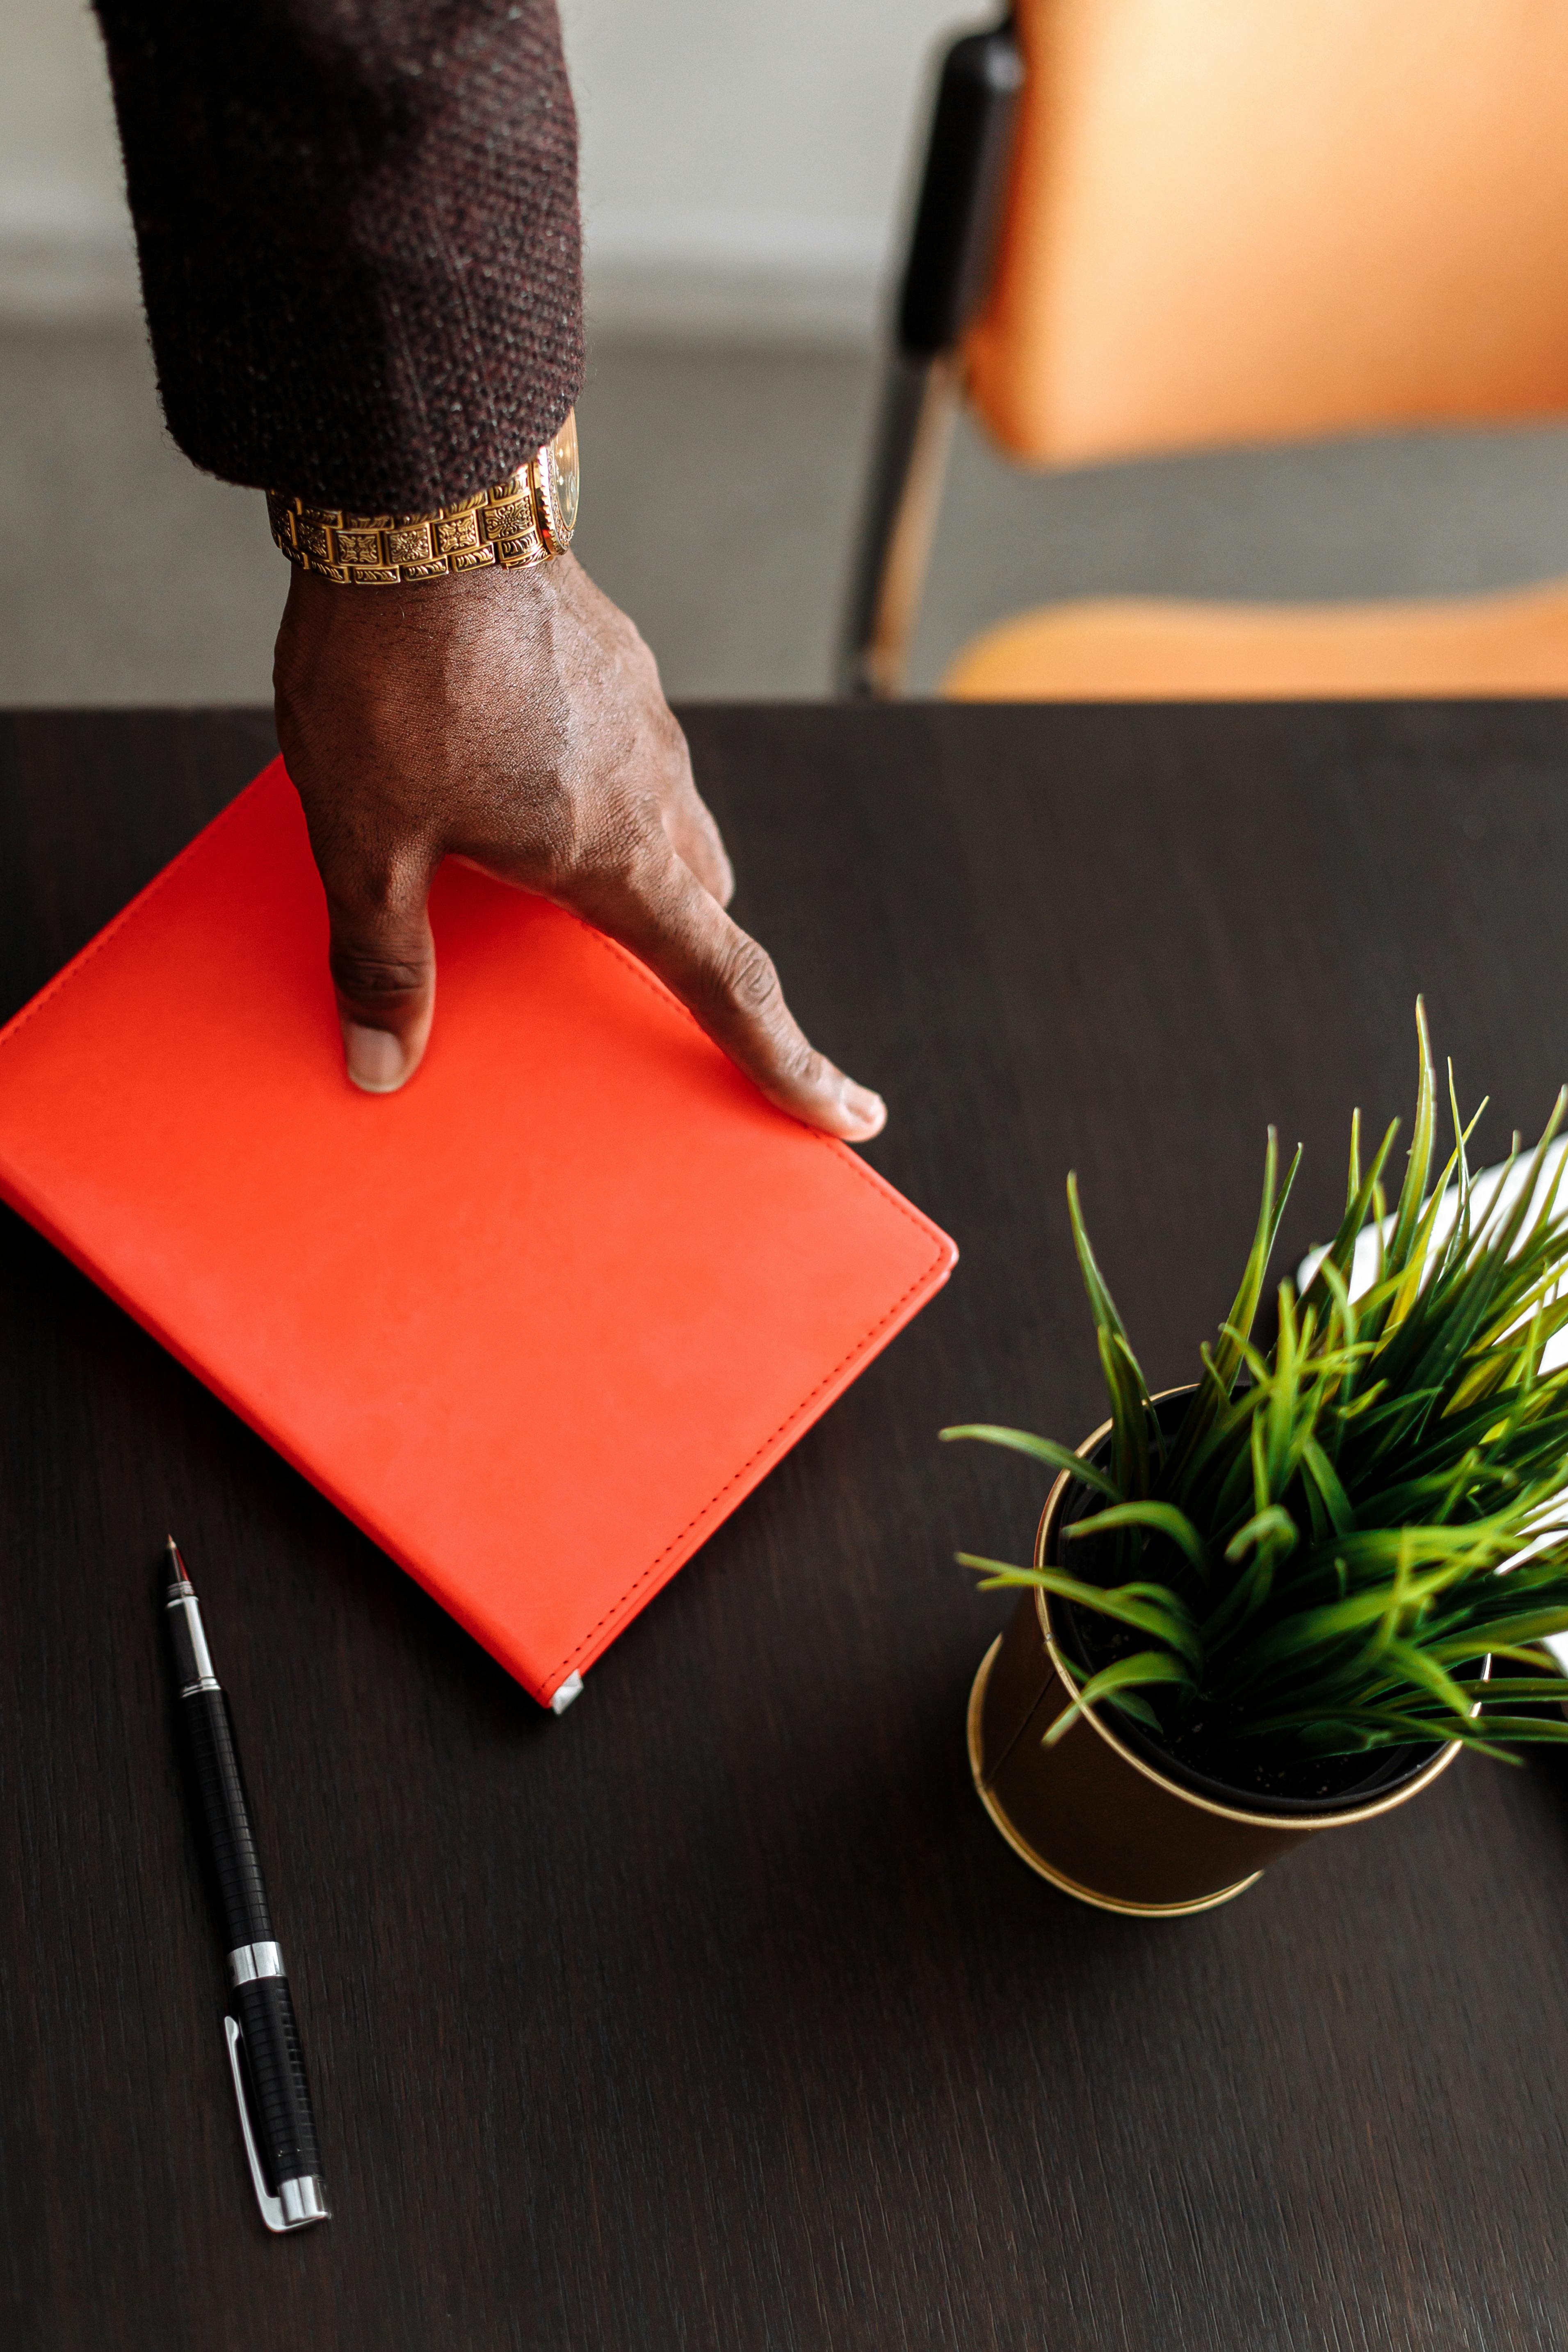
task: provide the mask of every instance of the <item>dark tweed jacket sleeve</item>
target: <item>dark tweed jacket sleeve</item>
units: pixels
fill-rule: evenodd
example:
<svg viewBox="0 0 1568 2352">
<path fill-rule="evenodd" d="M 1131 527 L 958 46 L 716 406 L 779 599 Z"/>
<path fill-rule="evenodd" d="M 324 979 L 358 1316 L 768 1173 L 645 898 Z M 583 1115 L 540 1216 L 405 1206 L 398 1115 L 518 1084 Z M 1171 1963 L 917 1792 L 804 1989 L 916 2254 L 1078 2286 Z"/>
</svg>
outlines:
<svg viewBox="0 0 1568 2352">
<path fill-rule="evenodd" d="M 582 341 L 575 121 L 553 0 L 95 0 L 108 47 L 153 352 L 168 428 L 187 457 L 218 477 L 359 511 L 418 511 L 464 497 L 510 471 L 561 423 L 581 388 Z"/>
</svg>

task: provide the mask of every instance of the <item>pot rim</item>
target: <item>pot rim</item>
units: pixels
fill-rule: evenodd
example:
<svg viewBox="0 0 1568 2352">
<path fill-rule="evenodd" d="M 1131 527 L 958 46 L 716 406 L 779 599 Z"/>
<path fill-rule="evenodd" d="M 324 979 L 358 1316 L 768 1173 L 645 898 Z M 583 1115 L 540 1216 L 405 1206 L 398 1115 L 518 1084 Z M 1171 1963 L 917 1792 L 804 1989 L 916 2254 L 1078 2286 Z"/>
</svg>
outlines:
<svg viewBox="0 0 1568 2352">
<path fill-rule="evenodd" d="M 1310 1832 L 1354 1825 L 1393 1810 L 1425 1790 L 1455 1760 L 1464 1743 L 1456 1739 L 1442 1745 L 1429 1765 L 1403 1786 L 1358 1806 L 1319 1815 L 1254 1812 L 1216 1802 L 1175 1779 L 1161 1773 L 1117 1736 L 1092 1704 L 1079 1709 L 1079 1716 L 1122 1760 L 1163 1790 L 1221 1819 L 1249 1827 Z M 1034 1595 L 1042 1638 L 1052 1664 L 1071 1699 L 1079 1698 L 1080 1685 L 1076 1673 L 1059 1647 L 1051 1622 L 1047 1590 L 1036 1586 Z M 1043 1569 L 1072 1476 L 1063 1470 L 1052 1485 L 1037 1526 L 1033 1566 Z M 1087 1458 L 1113 1428 L 1108 1418 L 1074 1450 L 1079 1458 Z M 1151 1405 L 1194 1391 L 1197 1383 L 1187 1383 L 1151 1395 Z"/>
</svg>

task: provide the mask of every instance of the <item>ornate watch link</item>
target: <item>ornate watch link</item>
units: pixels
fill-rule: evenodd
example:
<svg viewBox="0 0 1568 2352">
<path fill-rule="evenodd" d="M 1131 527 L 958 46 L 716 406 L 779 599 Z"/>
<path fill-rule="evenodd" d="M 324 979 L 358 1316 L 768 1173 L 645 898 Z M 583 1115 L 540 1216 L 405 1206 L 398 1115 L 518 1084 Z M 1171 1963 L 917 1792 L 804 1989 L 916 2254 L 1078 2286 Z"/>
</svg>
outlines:
<svg viewBox="0 0 1568 2352">
<path fill-rule="evenodd" d="M 369 587 L 404 584 L 486 569 L 542 563 L 566 551 L 576 522 L 580 476 L 574 411 L 552 437 L 504 480 L 431 514 L 365 515 L 312 506 L 278 492 L 267 492 L 268 515 L 276 543 L 290 562 L 341 584 Z"/>
</svg>

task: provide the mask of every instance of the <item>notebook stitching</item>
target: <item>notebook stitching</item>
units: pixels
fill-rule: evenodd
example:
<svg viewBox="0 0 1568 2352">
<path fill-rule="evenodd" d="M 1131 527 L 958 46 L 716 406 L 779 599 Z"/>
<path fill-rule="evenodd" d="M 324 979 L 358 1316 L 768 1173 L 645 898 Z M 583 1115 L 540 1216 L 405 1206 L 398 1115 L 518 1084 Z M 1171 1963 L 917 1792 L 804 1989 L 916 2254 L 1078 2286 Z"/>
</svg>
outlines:
<svg viewBox="0 0 1568 2352">
<path fill-rule="evenodd" d="M 865 1331 L 837 1365 L 804 1396 L 767 1438 L 763 1440 L 611 1605 L 590 1630 L 548 1675 L 552 1691 L 574 1660 L 587 1652 L 601 1631 L 701 1522 L 724 1494 L 744 1477 L 751 1467 L 802 1414 L 818 1394 L 835 1380 L 886 1324 L 895 1319 L 912 1297 L 942 1265 L 941 1251 L 896 1302 Z"/>
</svg>

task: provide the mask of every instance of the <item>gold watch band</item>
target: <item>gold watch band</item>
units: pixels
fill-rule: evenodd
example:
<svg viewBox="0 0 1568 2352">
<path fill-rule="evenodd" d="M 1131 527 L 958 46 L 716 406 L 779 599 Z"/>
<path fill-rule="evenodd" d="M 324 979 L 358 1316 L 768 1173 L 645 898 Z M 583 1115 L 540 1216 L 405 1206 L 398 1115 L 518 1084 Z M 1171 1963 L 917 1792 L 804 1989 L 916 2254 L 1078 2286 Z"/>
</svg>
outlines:
<svg viewBox="0 0 1568 2352">
<path fill-rule="evenodd" d="M 314 507 L 276 492 L 267 492 L 268 519 L 276 543 L 291 563 L 343 585 L 386 586 L 416 583 L 485 569 L 542 563 L 566 551 L 578 513 L 578 452 L 574 413 L 554 436 L 505 480 L 428 514 L 366 515 Z"/>
</svg>

